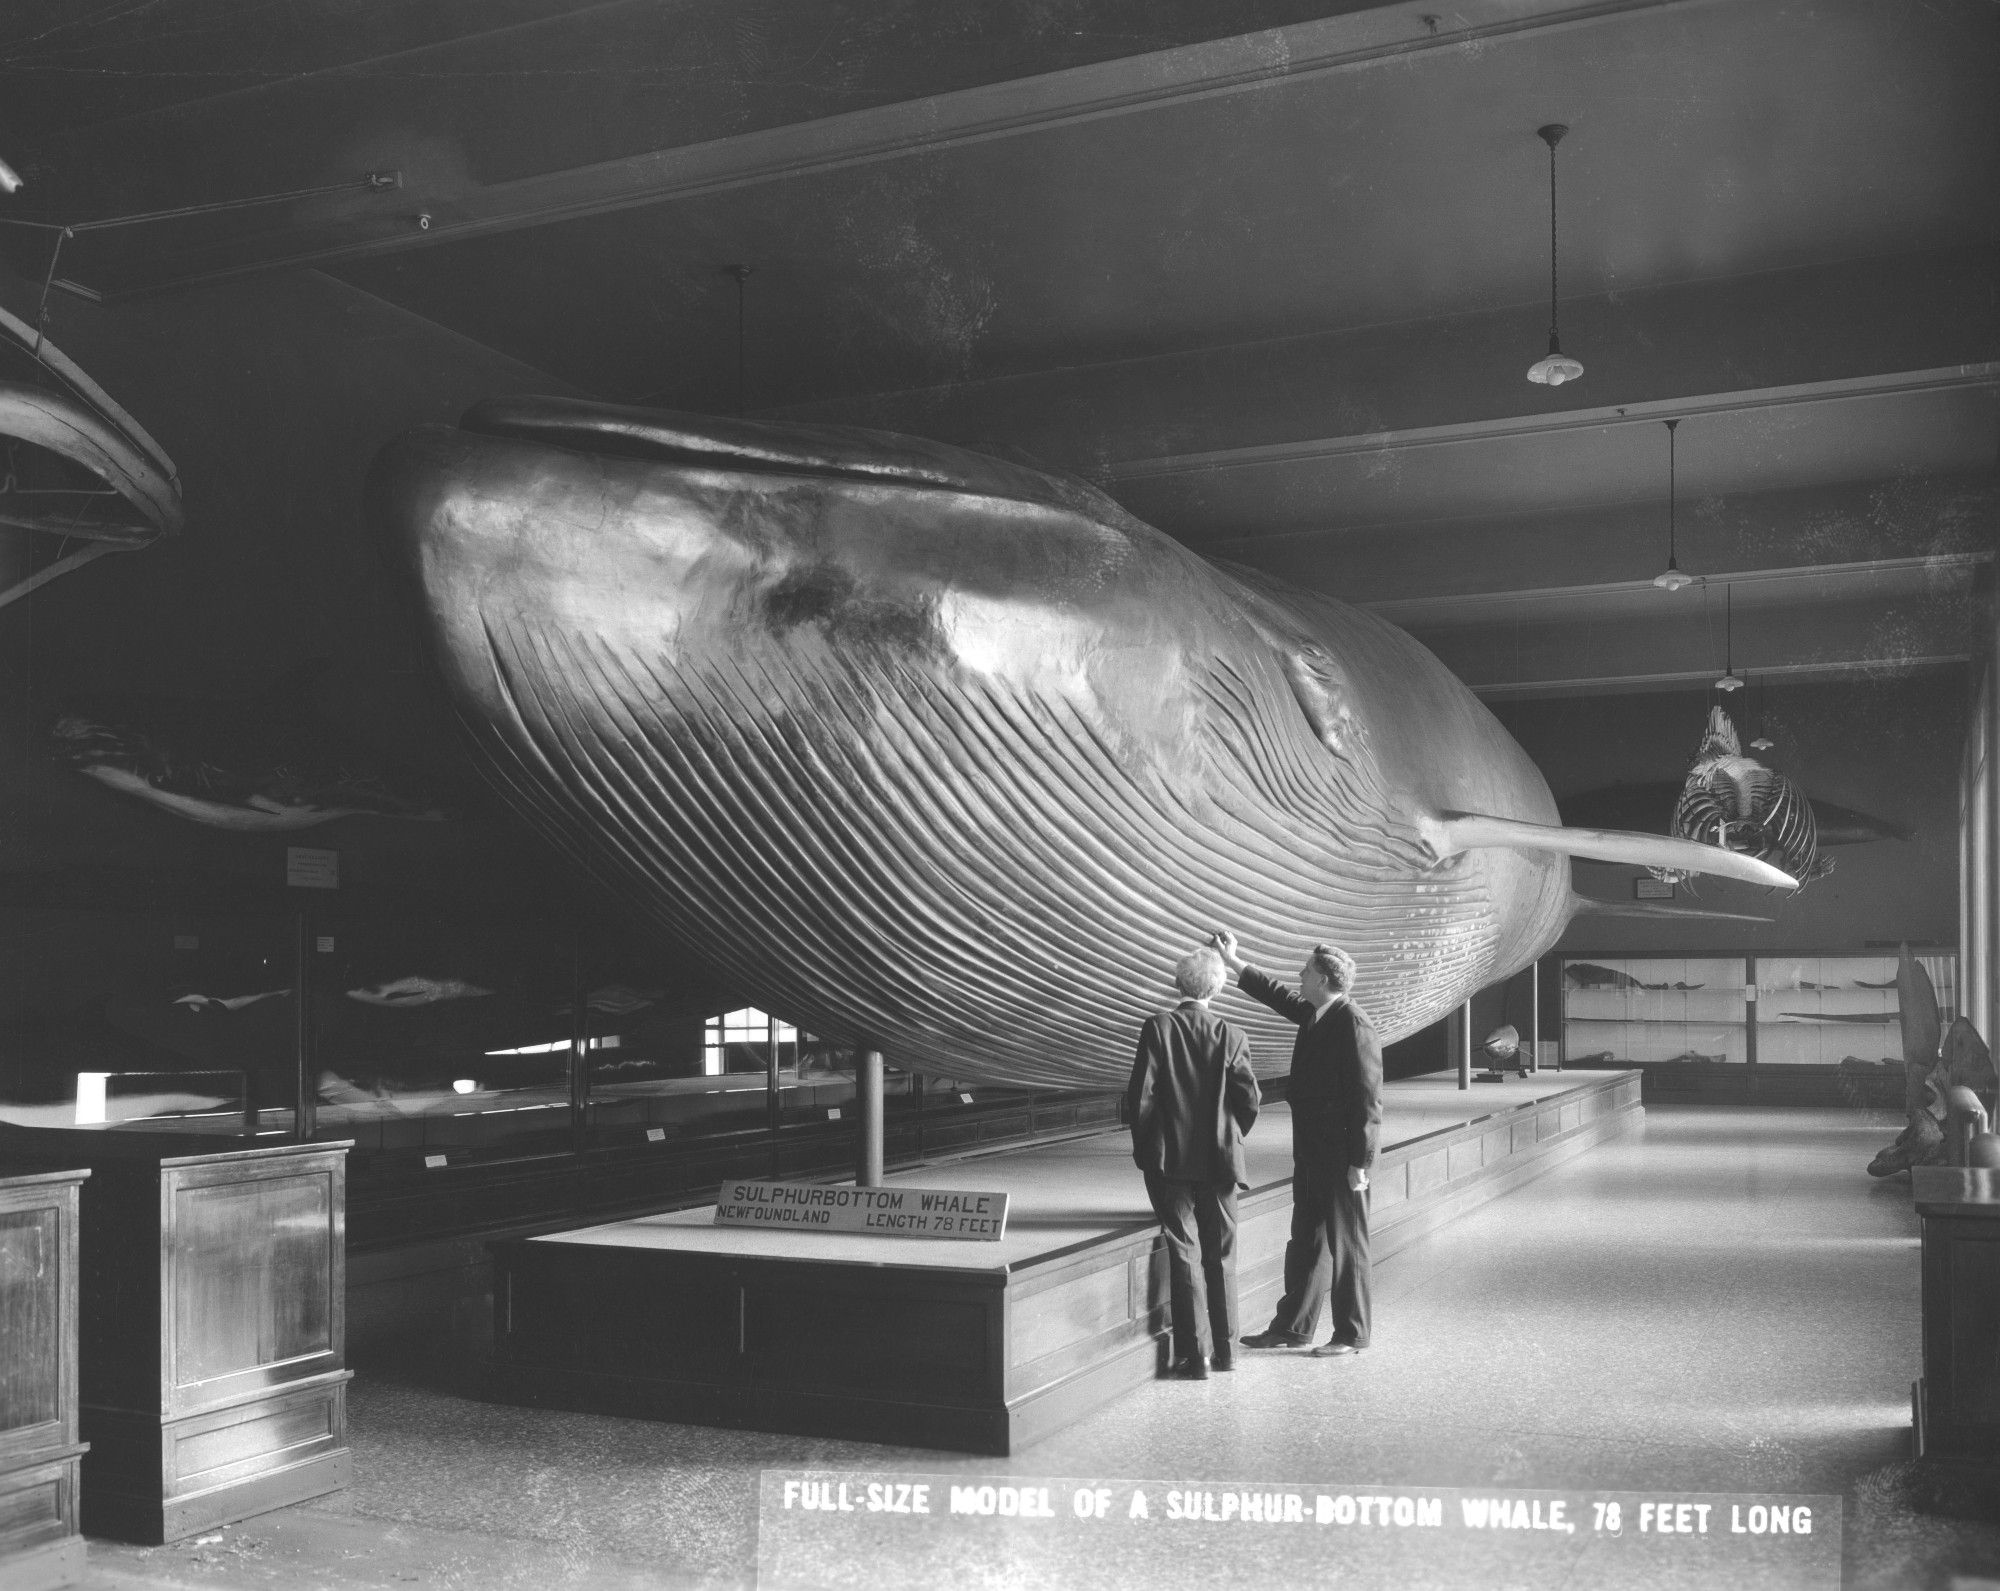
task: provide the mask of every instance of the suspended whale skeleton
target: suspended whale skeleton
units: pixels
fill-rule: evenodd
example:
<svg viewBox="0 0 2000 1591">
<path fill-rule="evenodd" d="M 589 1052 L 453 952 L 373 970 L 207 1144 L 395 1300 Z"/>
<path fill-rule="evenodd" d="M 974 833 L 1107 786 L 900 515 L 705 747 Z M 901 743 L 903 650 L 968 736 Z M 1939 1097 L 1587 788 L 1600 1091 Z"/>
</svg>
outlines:
<svg viewBox="0 0 2000 1591">
<path fill-rule="evenodd" d="M 10 469 L 0 483 L 0 528 L 58 538 L 61 549 L 80 541 L 82 545 L 0 591 L 0 608 L 20 600 L 51 581 L 109 553 L 137 550 L 181 529 L 184 519 L 179 473 L 167 454 L 136 420 L 37 328 L 0 308 L 0 330 L 67 391 L 0 380 L 0 435 L 48 452 L 91 474 L 102 486 L 24 490 Z"/>
<path fill-rule="evenodd" d="M 1802 886 L 1832 871 L 1833 858 L 1820 856 L 1814 806 L 1795 782 L 1743 754 L 1735 727 L 1720 705 L 1711 708 L 1704 735 L 1686 778 L 1669 832 L 1677 838 L 1700 842 L 1763 861 L 1794 876 Z M 1653 865 L 1654 876 L 1672 882 L 1687 881 L 1693 868 Z"/>
</svg>

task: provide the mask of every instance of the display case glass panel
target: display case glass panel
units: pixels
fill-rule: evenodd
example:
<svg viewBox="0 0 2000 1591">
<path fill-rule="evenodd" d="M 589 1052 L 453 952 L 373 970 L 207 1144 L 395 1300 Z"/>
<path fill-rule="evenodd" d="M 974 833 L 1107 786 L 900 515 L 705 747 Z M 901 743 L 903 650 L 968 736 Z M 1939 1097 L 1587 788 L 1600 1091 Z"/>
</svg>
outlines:
<svg viewBox="0 0 2000 1591">
<path fill-rule="evenodd" d="M 0 1120 L 17 1126 L 184 1132 L 197 1135 L 282 1136 L 294 1130 L 297 1008 L 294 939 L 283 917 L 9 906 L 0 914 Z"/>
<path fill-rule="evenodd" d="M 1735 958 L 1597 958 L 1564 962 L 1565 1066 L 1607 1066 L 1651 1062 L 1745 1062 L 1749 1051 L 1745 960 Z"/>
<path fill-rule="evenodd" d="M 796 1073 L 799 1036 L 794 1028 L 747 1007 L 720 1013 L 670 1000 L 641 982 L 594 980 L 585 995 L 592 1126 L 597 1129 L 642 1128 L 671 1136 L 700 1135 L 757 1129 L 767 1125 L 767 1075 L 774 1044 L 782 1077 Z"/>
<path fill-rule="evenodd" d="M 574 956 L 565 933 L 417 916 L 413 919 L 315 922 L 312 933 L 313 1049 L 318 1137 L 355 1139 L 357 1152 L 407 1150 L 446 1154 L 559 1150 L 567 1145 L 571 1119 L 570 1072 Z"/>
<path fill-rule="evenodd" d="M 1573 958 L 1563 963 L 1565 1064 L 1571 1066 L 1680 1062 L 1838 1066 L 1856 1061 L 1901 1068 L 1901 1035 L 1896 955 L 1851 953 L 1714 958 Z M 1957 1014 L 1957 956 L 1947 953 L 1919 955 L 1916 959 L 1931 979 L 1945 1025 Z"/>
<path fill-rule="evenodd" d="M 1902 1047 L 1896 955 L 1761 956 L 1756 963 L 1759 994 L 1757 1057 L 1760 1063 L 1837 1065 L 1855 1060 L 1901 1067 Z M 1938 999 L 1943 1026 L 1956 1014 L 1956 956 L 1922 955 L 1915 958 L 1929 976 Z"/>
</svg>

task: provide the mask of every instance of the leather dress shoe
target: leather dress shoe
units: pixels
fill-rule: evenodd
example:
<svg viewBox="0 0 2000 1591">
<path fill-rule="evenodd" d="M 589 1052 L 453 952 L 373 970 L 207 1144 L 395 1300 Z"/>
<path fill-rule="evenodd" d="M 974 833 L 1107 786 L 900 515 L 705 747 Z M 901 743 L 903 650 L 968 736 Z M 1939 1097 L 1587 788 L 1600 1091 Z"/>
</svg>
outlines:
<svg viewBox="0 0 2000 1591">
<path fill-rule="evenodd" d="M 1235 1357 L 1232 1349 L 1225 1347 L 1214 1352 L 1210 1360 L 1211 1369 L 1218 1372 L 1229 1372 L 1235 1369 Z"/>
<path fill-rule="evenodd" d="M 1258 1350 L 1302 1347 L 1306 1346 L 1309 1339 L 1300 1335 L 1271 1330 L 1244 1335 L 1240 1340 L 1244 1346 Z"/>
<path fill-rule="evenodd" d="M 1359 1345 L 1349 1341 L 1333 1340 L 1312 1349 L 1310 1357 L 1340 1357 L 1356 1355 L 1362 1351 Z"/>
<path fill-rule="evenodd" d="M 1169 1378 L 1194 1380 L 1207 1379 L 1209 1375 L 1209 1366 L 1207 1360 L 1196 1355 L 1172 1363 L 1168 1371 Z"/>
</svg>

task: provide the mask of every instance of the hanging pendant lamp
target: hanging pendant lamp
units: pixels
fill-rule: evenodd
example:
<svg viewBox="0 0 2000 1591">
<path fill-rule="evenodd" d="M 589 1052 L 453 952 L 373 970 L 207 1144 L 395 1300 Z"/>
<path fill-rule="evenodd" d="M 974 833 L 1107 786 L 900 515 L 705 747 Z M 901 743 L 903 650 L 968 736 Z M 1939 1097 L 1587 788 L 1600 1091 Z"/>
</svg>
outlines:
<svg viewBox="0 0 2000 1591">
<path fill-rule="evenodd" d="M 1733 674 L 1733 587 L 1725 584 L 1725 674 L 1714 682 L 1714 689 L 1727 693 L 1742 689 L 1744 681 Z"/>
<path fill-rule="evenodd" d="M 1560 346 L 1557 321 L 1557 261 L 1555 152 L 1557 145 L 1569 129 L 1565 124 L 1549 124 L 1538 129 L 1537 134 L 1548 144 L 1550 161 L 1551 319 L 1548 354 L 1528 369 L 1527 379 L 1534 383 L 1550 386 L 1557 386 L 1580 377 L 1585 369 L 1579 361 L 1563 353 Z"/>
<path fill-rule="evenodd" d="M 1652 580 L 1654 585 L 1670 592 L 1677 591 L 1693 583 L 1693 578 L 1680 570 L 1677 563 L 1675 515 L 1676 507 L 1675 482 L 1675 438 L 1679 419 L 1669 419 L 1664 422 L 1669 434 L 1669 556 L 1666 569 Z"/>
</svg>

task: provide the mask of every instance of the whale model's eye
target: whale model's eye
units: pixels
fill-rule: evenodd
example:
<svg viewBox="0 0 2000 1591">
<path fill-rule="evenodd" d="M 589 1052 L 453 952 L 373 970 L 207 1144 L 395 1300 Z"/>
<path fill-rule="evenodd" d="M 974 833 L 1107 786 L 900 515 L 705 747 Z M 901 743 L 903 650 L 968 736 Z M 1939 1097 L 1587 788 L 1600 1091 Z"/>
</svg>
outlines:
<svg viewBox="0 0 2000 1591">
<path fill-rule="evenodd" d="M 1330 658 L 1320 647 L 1306 646 L 1282 653 L 1282 667 L 1295 697 L 1320 743 L 1337 756 L 1349 757 L 1357 750 L 1362 736 L 1361 725 L 1353 709 L 1345 681 Z"/>
</svg>

